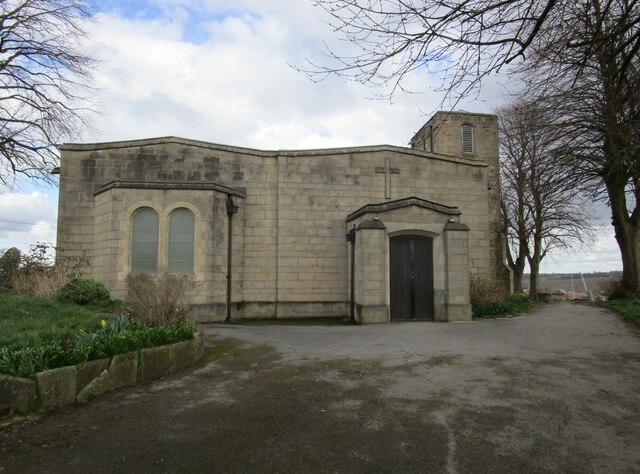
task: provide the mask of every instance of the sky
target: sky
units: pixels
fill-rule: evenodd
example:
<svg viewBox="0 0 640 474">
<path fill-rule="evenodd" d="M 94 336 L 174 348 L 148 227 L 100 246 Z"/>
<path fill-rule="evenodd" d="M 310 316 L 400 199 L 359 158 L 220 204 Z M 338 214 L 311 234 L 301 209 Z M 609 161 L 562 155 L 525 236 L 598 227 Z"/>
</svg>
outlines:
<svg viewBox="0 0 640 474">
<path fill-rule="evenodd" d="M 448 107 L 436 78 L 420 70 L 408 77 L 405 85 L 412 93 L 397 93 L 391 101 L 375 99 L 382 92 L 335 76 L 316 83 L 295 68 L 307 66 L 307 60 L 323 64 L 326 46 L 345 48 L 333 35 L 324 13 L 307 0 L 95 0 L 95 16 L 85 25 L 89 35 L 86 48 L 99 62 L 94 78 L 96 114 L 91 117 L 91 125 L 77 141 L 84 142 L 112 141 L 163 136 L 173 136 L 262 149 L 286 149 L 385 144 L 404 146 L 435 110 Z M 0 250 L 15 246 L 24 251 L 38 241 L 55 243 L 57 211 L 57 188 L 22 181 L 16 189 L 0 188 Z M 616 270 L 622 267 L 611 227 L 605 225 L 598 235 L 598 240 L 587 248 L 549 255 L 542 264 L 542 272 L 583 272 Z M 489 113 L 508 100 L 508 80 L 490 79 L 483 82 L 480 94 L 456 104 L 457 109 Z"/>
</svg>

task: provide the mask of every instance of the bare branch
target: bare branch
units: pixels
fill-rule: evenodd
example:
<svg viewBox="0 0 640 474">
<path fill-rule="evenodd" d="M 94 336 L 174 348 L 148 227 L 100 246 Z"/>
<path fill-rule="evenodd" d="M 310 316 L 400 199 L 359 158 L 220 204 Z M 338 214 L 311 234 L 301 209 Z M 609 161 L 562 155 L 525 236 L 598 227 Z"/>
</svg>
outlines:
<svg viewBox="0 0 640 474">
<path fill-rule="evenodd" d="M 89 18 L 90 12 L 85 0 L 2 0 L 0 4 L 0 182 L 7 184 L 18 175 L 48 181 L 52 180 L 49 172 L 58 162 L 57 143 L 78 137 L 80 127 L 86 126 L 86 115 L 91 106 L 89 95 L 91 89 L 89 85 L 94 61 L 82 52 L 81 45 L 85 35 L 82 25 Z"/>
<path fill-rule="evenodd" d="M 556 149 L 561 145 L 554 122 L 544 109 L 536 104 L 522 99 L 498 110 L 500 122 L 501 177 L 503 218 L 509 230 L 507 235 L 511 250 L 516 257 L 511 264 L 514 275 L 514 286 L 517 291 L 522 290 L 522 278 L 526 260 L 531 268 L 530 292 L 535 295 L 540 263 L 549 252 L 558 249 L 564 249 L 593 239 L 592 221 L 577 189 L 572 184 L 567 175 L 569 171 L 556 156 Z"/>
</svg>

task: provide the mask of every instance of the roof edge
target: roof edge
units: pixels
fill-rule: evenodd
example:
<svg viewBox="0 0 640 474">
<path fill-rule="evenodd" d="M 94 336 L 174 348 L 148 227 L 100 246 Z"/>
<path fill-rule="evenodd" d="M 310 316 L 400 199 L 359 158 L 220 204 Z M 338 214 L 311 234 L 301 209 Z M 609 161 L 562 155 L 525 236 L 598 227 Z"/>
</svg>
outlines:
<svg viewBox="0 0 640 474">
<path fill-rule="evenodd" d="M 468 165 L 478 167 L 488 167 L 487 162 L 462 158 L 387 144 L 317 149 L 305 149 L 295 150 L 291 149 L 271 150 L 262 150 L 251 148 L 219 144 L 171 136 L 167 137 L 161 137 L 109 142 L 85 143 L 66 143 L 59 146 L 60 151 L 96 151 L 170 144 L 175 144 L 215 150 L 219 150 L 252 155 L 256 156 L 277 158 L 279 156 L 287 157 L 308 156 L 317 156 L 377 152 L 393 152 Z"/>
</svg>

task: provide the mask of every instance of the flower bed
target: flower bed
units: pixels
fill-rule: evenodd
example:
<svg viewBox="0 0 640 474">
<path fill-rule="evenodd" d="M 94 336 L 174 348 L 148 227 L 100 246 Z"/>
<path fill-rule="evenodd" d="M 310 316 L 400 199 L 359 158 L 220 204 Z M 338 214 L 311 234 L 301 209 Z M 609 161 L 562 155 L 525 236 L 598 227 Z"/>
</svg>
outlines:
<svg viewBox="0 0 640 474">
<path fill-rule="evenodd" d="M 78 402 L 82 402 L 106 392 L 119 388 L 153 380 L 192 364 L 201 358 L 204 352 L 201 333 L 194 333 L 192 339 L 162 346 L 135 350 L 74 365 L 36 372 L 32 378 L 17 377 L 0 374 L 0 404 L 8 405 L 14 414 L 28 413 L 40 407 L 47 411 Z"/>
<path fill-rule="evenodd" d="M 172 343 L 192 339 L 195 331 L 194 326 L 181 322 L 166 326 L 151 326 L 131 321 L 121 315 L 101 322 L 101 327 L 98 331 L 90 333 L 82 332 L 74 336 L 28 344 L 15 344 L 0 348 L 0 373 L 13 376 L 34 379 L 36 373 L 51 369 L 78 364 L 98 359 L 110 358 L 119 354 Z"/>
</svg>

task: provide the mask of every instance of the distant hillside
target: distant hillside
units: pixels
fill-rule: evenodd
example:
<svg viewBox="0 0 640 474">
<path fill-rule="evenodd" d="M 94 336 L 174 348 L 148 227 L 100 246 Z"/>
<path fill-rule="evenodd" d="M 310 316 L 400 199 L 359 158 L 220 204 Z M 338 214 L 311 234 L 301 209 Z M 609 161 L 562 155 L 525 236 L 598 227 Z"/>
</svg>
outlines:
<svg viewBox="0 0 640 474">
<path fill-rule="evenodd" d="M 549 290 L 562 289 L 566 291 L 584 292 L 584 285 L 580 273 L 568 274 L 570 273 L 554 273 L 550 274 L 543 274 L 539 275 L 539 288 Z M 610 272 L 595 272 L 582 274 L 583 278 L 588 290 L 596 294 L 606 289 L 611 279 L 616 279 L 621 277 L 622 271 L 612 271 Z M 528 288 L 529 274 L 525 274 L 523 280 L 523 285 Z"/>
</svg>

